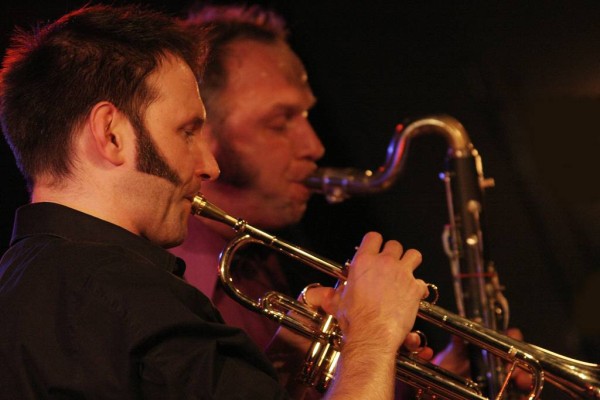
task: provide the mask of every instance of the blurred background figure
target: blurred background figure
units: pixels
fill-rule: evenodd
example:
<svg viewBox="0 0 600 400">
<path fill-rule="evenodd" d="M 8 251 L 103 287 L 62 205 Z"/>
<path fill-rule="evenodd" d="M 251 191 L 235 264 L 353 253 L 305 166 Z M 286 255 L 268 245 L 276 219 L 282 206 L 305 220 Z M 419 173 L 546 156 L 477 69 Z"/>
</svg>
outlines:
<svg viewBox="0 0 600 400">
<path fill-rule="evenodd" d="M 185 22 L 198 38 L 198 43 L 207 43 L 210 49 L 207 66 L 201 84 L 207 109 L 207 123 L 204 131 L 209 137 L 221 171 L 220 179 L 203 186 L 202 193 L 210 200 L 230 214 L 242 217 L 254 226 L 271 231 L 281 229 L 299 222 L 305 211 L 310 193 L 303 183 L 317 167 L 316 162 L 325 152 L 307 117 L 316 100 L 310 88 L 304 66 L 287 44 L 284 21 L 274 13 L 257 7 L 221 7 L 209 6 L 192 11 Z M 189 235 L 184 244 L 171 251 L 187 262 L 185 279 L 208 295 L 228 323 L 241 327 L 264 349 L 278 327 L 260 315 L 246 309 L 230 298 L 218 283 L 216 263 L 220 252 L 236 232 L 220 223 L 190 216 Z M 264 248 L 253 248 L 243 257 L 234 272 L 245 292 L 256 298 L 273 289 L 290 294 L 289 280 L 273 252 Z"/>
</svg>

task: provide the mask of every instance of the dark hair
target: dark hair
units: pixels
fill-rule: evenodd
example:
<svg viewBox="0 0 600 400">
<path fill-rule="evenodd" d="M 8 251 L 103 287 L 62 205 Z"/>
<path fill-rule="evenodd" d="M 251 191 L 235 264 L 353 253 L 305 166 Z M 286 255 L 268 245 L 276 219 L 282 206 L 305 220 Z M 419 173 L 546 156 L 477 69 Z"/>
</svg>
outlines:
<svg viewBox="0 0 600 400">
<path fill-rule="evenodd" d="M 284 19 L 272 10 L 268 10 L 256 5 L 249 6 L 241 5 L 204 5 L 196 4 L 190 8 L 187 18 L 183 21 L 183 25 L 188 28 L 200 43 L 204 43 L 208 49 L 208 53 L 206 57 L 204 72 L 201 78 L 201 92 L 206 106 L 213 114 L 216 110 L 210 110 L 212 100 L 227 83 L 227 71 L 225 67 L 225 62 L 228 55 L 228 45 L 234 41 L 247 39 L 267 43 L 286 42 L 288 34 Z"/>
<path fill-rule="evenodd" d="M 0 117 L 4 134 L 14 154 L 20 169 L 30 186 L 41 173 L 55 178 L 69 176 L 73 163 L 71 152 L 74 133 L 94 105 L 101 101 L 110 101 L 130 118 L 134 126 L 140 128 L 143 114 L 155 97 L 154 91 L 147 85 L 146 78 L 158 67 L 165 56 L 172 54 L 186 61 L 196 74 L 200 74 L 201 46 L 181 26 L 165 15 L 137 6 L 112 7 L 99 5 L 84 7 L 68 14 L 53 23 L 29 32 L 19 29 L 15 31 L 3 62 L 3 69 L 0 73 Z"/>
</svg>

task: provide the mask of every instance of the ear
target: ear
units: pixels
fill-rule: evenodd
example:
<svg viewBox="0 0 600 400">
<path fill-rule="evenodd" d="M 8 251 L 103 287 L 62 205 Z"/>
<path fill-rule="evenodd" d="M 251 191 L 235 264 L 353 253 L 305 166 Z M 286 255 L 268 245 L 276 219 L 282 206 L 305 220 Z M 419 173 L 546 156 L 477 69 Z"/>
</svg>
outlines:
<svg viewBox="0 0 600 400">
<path fill-rule="evenodd" d="M 133 129 L 127 117 L 119 111 L 115 105 L 109 102 L 100 102 L 93 107 L 89 115 L 89 125 L 94 144 L 99 155 L 106 160 L 115 165 L 122 165 L 126 160 L 128 139 L 132 137 Z"/>
</svg>

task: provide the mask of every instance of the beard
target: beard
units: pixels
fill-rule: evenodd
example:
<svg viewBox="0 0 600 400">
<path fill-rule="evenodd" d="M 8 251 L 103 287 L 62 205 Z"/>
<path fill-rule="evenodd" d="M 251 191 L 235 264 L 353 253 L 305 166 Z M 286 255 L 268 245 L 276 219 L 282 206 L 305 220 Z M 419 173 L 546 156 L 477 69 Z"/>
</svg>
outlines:
<svg viewBox="0 0 600 400">
<path fill-rule="evenodd" d="M 176 186 L 181 184 L 181 179 L 175 171 L 169 166 L 164 158 L 160 153 L 153 141 L 148 131 L 142 123 L 134 123 L 134 126 L 136 134 L 137 160 L 136 167 L 138 171 L 165 179 Z"/>
<path fill-rule="evenodd" d="M 227 184 L 238 189 L 248 189 L 254 186 L 258 176 L 258 172 L 256 168 L 248 163 L 240 153 L 222 134 L 216 135 L 218 142 L 218 146 L 214 156 L 220 168 L 219 183 Z"/>
</svg>

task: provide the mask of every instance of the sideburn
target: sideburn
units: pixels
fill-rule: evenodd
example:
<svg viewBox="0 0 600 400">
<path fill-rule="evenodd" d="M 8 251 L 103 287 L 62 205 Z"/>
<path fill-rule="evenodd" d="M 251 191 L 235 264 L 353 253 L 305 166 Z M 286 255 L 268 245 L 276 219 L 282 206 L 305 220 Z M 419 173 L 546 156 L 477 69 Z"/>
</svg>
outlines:
<svg viewBox="0 0 600 400">
<path fill-rule="evenodd" d="M 136 167 L 138 171 L 163 178 L 175 185 L 179 185 L 182 183 L 180 178 L 176 172 L 169 166 L 164 158 L 159 152 L 146 128 L 141 124 L 133 122 L 136 131 L 137 163 Z"/>
</svg>

